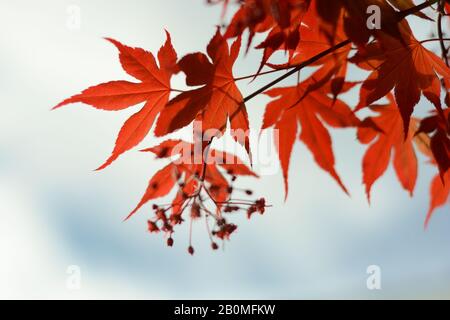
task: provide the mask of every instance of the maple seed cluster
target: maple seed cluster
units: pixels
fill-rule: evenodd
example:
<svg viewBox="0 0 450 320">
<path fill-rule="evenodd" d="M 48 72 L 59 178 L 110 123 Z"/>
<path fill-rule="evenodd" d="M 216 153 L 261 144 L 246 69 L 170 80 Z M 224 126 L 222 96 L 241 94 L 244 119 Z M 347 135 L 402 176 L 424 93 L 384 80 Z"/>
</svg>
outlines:
<svg viewBox="0 0 450 320">
<path fill-rule="evenodd" d="M 217 241 L 229 240 L 231 235 L 237 230 L 237 225 L 227 222 L 233 213 L 245 212 L 249 220 L 254 213 L 264 214 L 266 207 L 266 202 L 264 198 L 253 200 L 234 199 L 233 194 L 240 193 L 249 196 L 253 195 L 253 190 L 242 190 L 234 187 L 233 183 L 237 180 L 237 176 L 231 171 L 225 172 L 230 178 L 229 186 L 224 189 L 227 195 L 227 200 L 220 202 L 215 199 L 213 195 L 221 191 L 225 187 L 220 185 L 208 184 L 201 178 L 198 172 L 194 174 L 198 187 L 189 193 L 186 193 L 186 185 L 183 181 L 182 174 L 178 173 L 177 176 L 178 193 L 181 194 L 181 202 L 164 205 L 153 204 L 152 208 L 154 215 L 152 219 L 148 220 L 148 231 L 151 233 L 157 233 L 162 232 L 166 235 L 168 247 L 172 247 L 174 243 L 173 235 L 175 226 L 183 224 L 187 218 L 190 222 L 190 241 L 188 249 L 188 253 L 193 255 L 195 250 L 192 244 L 192 233 L 193 223 L 203 219 L 205 223 L 206 229 L 211 245 L 212 250 L 218 250 L 219 248 Z M 157 189 L 159 185 L 155 184 L 151 187 Z"/>
</svg>

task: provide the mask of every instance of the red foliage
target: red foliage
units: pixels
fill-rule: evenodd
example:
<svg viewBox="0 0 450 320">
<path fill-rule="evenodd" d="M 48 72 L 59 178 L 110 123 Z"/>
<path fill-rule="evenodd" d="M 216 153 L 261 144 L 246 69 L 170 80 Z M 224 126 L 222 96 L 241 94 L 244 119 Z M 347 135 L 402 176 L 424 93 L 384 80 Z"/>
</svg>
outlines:
<svg viewBox="0 0 450 320">
<path fill-rule="evenodd" d="M 372 186 L 385 172 L 393 155 L 393 165 L 398 178 L 403 188 L 408 191 L 412 197 L 416 183 L 418 171 L 417 159 L 413 144 L 415 132 L 415 128 L 410 126 L 408 136 L 404 139 L 402 120 L 398 107 L 391 94 L 388 96 L 390 104 L 381 106 L 371 106 L 370 108 L 380 115 L 367 118 L 358 129 L 358 140 L 365 145 L 377 140 L 369 146 L 363 160 L 363 181 L 366 187 L 367 196 L 370 202 L 370 193 Z"/>
<path fill-rule="evenodd" d="M 194 221 L 205 219 L 212 250 L 218 249 L 217 240 L 228 240 L 238 227 L 227 220 L 234 214 L 243 210 L 249 218 L 256 213 L 263 214 L 267 207 L 265 199 L 242 200 L 233 197 L 238 191 L 251 198 L 253 191 L 236 188 L 235 183 L 238 176 L 257 176 L 246 164 L 234 155 L 211 149 L 213 139 L 224 135 L 229 122 L 234 139 L 247 150 L 250 164 L 249 122 L 246 104 L 256 96 L 263 93 L 273 99 L 266 106 L 262 129 L 275 128 L 279 136 L 275 141 L 285 182 L 286 197 L 288 192 L 288 172 L 293 147 L 297 137 L 308 147 L 318 165 L 329 174 L 346 193 L 346 188 L 336 170 L 330 128 L 356 128 L 359 143 L 369 145 L 362 161 L 363 180 L 369 200 L 372 186 L 385 172 L 391 160 L 402 187 L 412 195 L 418 178 L 417 149 L 425 154 L 440 172 L 432 181 L 430 209 L 426 220 L 427 224 L 435 209 L 447 203 L 450 192 L 450 77 L 448 40 L 443 35 L 444 21 L 450 9 L 450 1 L 437 0 L 416 4 L 411 0 L 239 0 L 206 0 L 210 4 L 221 3 L 224 15 L 239 6 L 223 33 L 218 29 L 206 49 L 206 53 L 195 52 L 178 59 L 168 32 L 166 44 L 158 52 L 158 64 L 153 54 L 139 48 L 128 47 L 115 40 L 107 39 L 117 47 L 122 68 L 139 82 L 113 81 L 94 86 L 60 103 L 55 108 L 79 102 L 108 111 L 118 111 L 143 102 L 143 108 L 127 120 L 120 131 L 112 154 L 99 169 L 105 168 L 122 154 L 138 145 L 149 133 L 156 120 L 155 136 L 163 137 L 195 122 L 192 141 L 167 140 L 155 147 L 144 150 L 170 162 L 152 177 L 145 193 L 130 217 L 150 201 L 173 194 L 173 200 L 167 205 L 153 205 L 154 216 L 147 222 L 150 233 L 164 232 L 169 247 L 174 245 L 174 228 L 188 220 L 191 227 Z M 248 35 L 247 51 L 257 35 L 265 39 L 254 49 L 261 50 L 262 58 L 260 66 L 253 75 L 236 77 L 233 68 L 241 50 L 241 37 Z M 407 22 L 411 14 L 437 24 L 440 31 L 437 38 L 418 40 Z M 238 81 L 282 72 L 280 77 L 245 97 L 237 85 Z M 283 80 L 307 67 L 315 67 L 310 77 L 290 87 L 274 87 Z M 422 96 L 430 102 L 432 114 L 424 119 L 412 118 L 417 105 Z M 339 99 L 339 95 L 359 86 L 360 103 L 350 106 Z M 357 82 L 348 82 L 348 69 L 353 65 L 367 71 L 368 77 Z M 180 71 L 186 76 L 187 91 L 171 89 L 171 77 Z M 286 61 L 276 64 L 271 62 L 272 55 L 279 51 L 286 52 Z M 431 52 L 424 44 L 433 41 L 441 45 L 440 52 Z M 432 12 L 422 12 L 436 2 L 439 19 L 433 20 Z M 355 113 L 363 109 L 376 113 L 362 120 Z M 379 27 L 368 23 L 373 14 L 380 19 Z M 194 254 L 194 248 L 191 242 L 187 252 Z M 387 104 L 380 100 L 387 98 Z"/>
</svg>

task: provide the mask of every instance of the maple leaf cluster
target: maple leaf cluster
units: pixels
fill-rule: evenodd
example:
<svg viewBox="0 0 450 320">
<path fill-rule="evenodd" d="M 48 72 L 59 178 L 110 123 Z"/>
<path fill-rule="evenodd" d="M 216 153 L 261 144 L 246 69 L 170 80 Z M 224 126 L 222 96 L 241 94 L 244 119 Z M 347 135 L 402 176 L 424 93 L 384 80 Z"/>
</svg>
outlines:
<svg viewBox="0 0 450 320">
<path fill-rule="evenodd" d="M 431 184 L 431 201 L 426 224 L 436 208 L 447 203 L 450 192 L 450 77 L 448 40 L 444 31 L 449 26 L 443 22 L 450 11 L 450 1 L 436 0 L 415 4 L 413 0 L 240 0 L 206 0 L 211 4 L 221 4 L 223 8 L 222 18 L 237 6 L 229 23 L 217 29 L 205 52 L 194 52 L 178 58 L 168 31 L 166 41 L 156 56 L 143 49 L 126 46 L 116 40 L 108 39 L 118 50 L 122 69 L 137 81 L 112 81 L 92 87 L 58 104 L 56 108 L 75 103 L 83 103 L 102 110 L 115 111 L 142 104 L 141 109 L 127 120 L 121 128 L 111 155 L 97 170 L 107 168 L 124 153 L 137 146 L 152 130 L 155 137 L 165 137 L 185 127 L 192 126 L 192 142 L 167 139 L 157 146 L 143 150 L 167 161 L 167 165 L 153 176 L 144 195 L 130 217 L 149 202 L 173 193 L 175 199 L 166 205 L 153 204 L 153 213 L 148 221 L 148 231 L 165 233 L 168 246 L 173 246 L 174 228 L 188 219 L 191 230 L 193 222 L 204 218 L 212 249 L 218 249 L 217 240 L 227 240 L 238 227 L 229 220 L 233 214 L 244 210 L 249 218 L 255 213 L 264 213 L 267 207 L 265 198 L 251 198 L 254 192 L 234 186 L 238 176 L 258 177 L 247 164 L 252 162 L 249 134 L 250 127 L 247 105 L 256 95 L 263 94 L 270 98 L 265 110 L 262 129 L 276 128 L 275 142 L 284 179 L 286 197 L 289 189 L 289 168 L 293 147 L 297 139 L 307 146 L 318 166 L 329 174 L 343 191 L 348 193 L 348 189 L 336 169 L 330 130 L 350 128 L 355 130 L 358 143 L 368 146 L 362 161 L 363 182 L 370 202 L 372 186 L 385 173 L 391 161 L 402 187 L 412 195 L 418 178 L 418 152 L 423 153 L 438 170 Z M 261 52 L 262 59 L 254 75 L 235 77 L 233 67 L 241 52 L 246 52 L 253 47 Z M 232 154 L 213 149 L 213 140 L 229 133 L 247 152 L 248 158 L 245 162 Z M 412 15 L 438 25 L 438 35 L 434 38 L 418 40 L 407 19 Z M 281 72 L 280 77 L 247 96 L 243 95 L 236 82 Z M 432 110 L 430 116 L 420 119 L 414 113 L 417 105 L 423 97 Z M 359 90 L 359 103 L 350 107 L 339 96 L 351 90 Z M 351 65 L 366 71 L 368 78 L 350 81 L 348 71 Z M 185 78 L 187 90 L 172 89 L 171 78 L 181 72 Z M 298 73 L 296 85 L 276 87 L 280 81 Z M 285 52 L 286 62 L 276 64 L 271 61 L 276 52 Z M 302 79 L 299 72 L 306 67 L 315 67 L 309 77 Z M 425 43 L 440 43 L 441 53 L 427 49 Z M 369 8 L 375 8 L 375 18 L 381 21 L 370 26 Z M 360 117 L 360 110 L 371 111 L 367 118 Z M 240 192 L 249 199 L 243 200 L 234 196 Z M 194 248 L 190 242 L 187 252 L 194 254 Z M 247 39 L 243 50 L 241 43 L 244 35 Z M 254 46 L 254 42 L 262 36 L 264 40 Z"/>
</svg>

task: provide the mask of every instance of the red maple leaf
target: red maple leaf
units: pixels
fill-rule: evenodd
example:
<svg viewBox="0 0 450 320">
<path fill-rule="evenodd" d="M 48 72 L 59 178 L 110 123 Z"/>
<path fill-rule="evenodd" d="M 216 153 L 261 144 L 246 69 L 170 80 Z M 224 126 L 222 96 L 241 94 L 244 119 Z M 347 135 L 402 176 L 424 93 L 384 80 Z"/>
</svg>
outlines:
<svg viewBox="0 0 450 320">
<path fill-rule="evenodd" d="M 248 51 L 255 34 L 270 31 L 266 41 L 261 44 L 259 48 L 264 48 L 277 49 L 284 45 L 296 47 L 294 42 L 299 40 L 298 31 L 298 27 L 301 22 L 301 16 L 305 13 L 309 6 L 310 0 L 247 0 L 242 3 L 240 8 L 233 17 L 224 35 L 227 38 L 240 37 L 247 28 L 249 32 L 249 38 L 247 46 Z"/>
<path fill-rule="evenodd" d="M 424 225 L 427 227 L 436 209 L 446 204 L 450 197 L 450 170 L 445 173 L 442 172 L 434 177 L 431 182 L 429 191 L 430 197 L 429 209 L 427 213 Z M 426 131 L 427 127 L 433 127 L 433 123 L 436 119 L 433 117 L 425 118 L 421 123 L 415 138 L 415 141 L 418 148 L 424 155 L 430 159 L 430 163 L 437 166 L 436 160 L 433 154 L 434 152 L 432 146 L 432 140 L 437 138 L 434 136 L 430 137 Z"/>
<path fill-rule="evenodd" d="M 243 97 L 235 82 L 232 69 L 240 51 L 241 41 L 239 37 L 233 44 L 230 49 L 226 40 L 218 30 L 206 49 L 211 62 L 204 53 L 197 53 L 189 54 L 181 59 L 178 64 L 180 68 L 186 75 L 186 83 L 190 86 L 203 86 L 182 93 L 170 101 L 161 113 L 155 129 L 155 136 L 162 136 L 173 132 L 190 124 L 196 119 L 201 121 L 202 131 L 209 136 L 202 139 L 209 140 L 214 136 L 220 135 L 226 128 L 229 120 L 236 140 L 250 153 L 249 138 L 249 127 L 248 116 Z"/>
<path fill-rule="evenodd" d="M 346 40 L 346 36 L 344 32 L 342 20 L 339 20 L 334 30 L 333 43 L 321 29 L 315 6 L 312 5 L 303 18 L 300 28 L 301 38 L 297 46 L 294 50 L 290 50 L 288 63 L 279 65 L 267 64 L 274 69 L 284 69 L 302 64 L 336 44 Z M 308 90 L 309 91 L 325 87 L 335 98 L 342 92 L 348 90 L 350 84 L 345 82 L 347 72 L 348 58 L 351 48 L 351 43 L 327 55 L 315 62 L 310 64 L 311 67 L 320 67 L 312 76 L 315 80 L 311 85 Z M 343 87 L 347 84 L 347 88 Z"/>
<path fill-rule="evenodd" d="M 405 20 L 402 24 L 403 42 L 387 35 L 381 38 L 382 40 L 371 46 L 365 51 L 370 55 L 362 54 L 365 58 L 366 68 L 369 63 L 374 70 L 364 82 L 360 92 L 360 101 L 357 107 L 357 110 L 370 105 L 376 101 L 384 97 L 394 89 L 395 99 L 402 115 L 405 137 L 407 134 L 411 116 L 415 106 L 419 101 L 422 93 L 439 111 L 441 108 L 441 103 L 440 99 L 441 87 L 438 75 L 440 75 L 446 79 L 450 79 L 450 70 L 441 59 L 432 52 L 428 50 L 414 37 L 409 26 Z"/>
<path fill-rule="evenodd" d="M 113 39 L 106 39 L 116 46 L 120 53 L 119 58 L 123 68 L 128 74 L 142 82 L 112 81 L 88 88 L 81 93 L 63 101 L 54 108 L 58 108 L 68 104 L 81 102 L 103 110 L 114 111 L 121 110 L 145 102 L 144 107 L 127 120 L 121 129 L 116 141 L 115 147 L 109 159 L 101 166 L 97 170 L 107 167 L 123 153 L 139 144 L 149 132 L 156 118 L 168 101 L 171 90 L 170 83 L 171 76 L 178 72 L 176 51 L 172 47 L 170 35 L 167 31 L 167 40 L 158 53 L 159 68 L 152 53 L 139 48 L 128 47 Z"/>
<path fill-rule="evenodd" d="M 426 118 L 422 120 L 419 128 L 418 133 L 423 133 L 431 135 L 430 142 L 430 149 L 433 156 L 433 160 L 438 166 L 443 181 L 446 173 L 450 171 L 450 109 L 447 109 L 442 112 Z"/>
<path fill-rule="evenodd" d="M 346 189 L 335 169 L 335 162 L 330 135 L 323 122 L 332 127 L 340 128 L 357 126 L 359 121 L 348 106 L 340 100 L 333 101 L 320 89 L 308 92 L 308 89 L 315 80 L 311 78 L 293 87 L 275 88 L 264 93 L 276 99 L 267 105 L 264 117 L 262 129 L 274 127 L 276 131 L 276 144 L 284 176 L 286 196 L 288 192 L 288 176 L 289 164 L 293 146 L 298 134 L 300 123 L 301 129 L 300 140 L 306 145 L 313 154 L 318 165 L 332 176 L 347 194 Z"/>
<path fill-rule="evenodd" d="M 320 18 L 320 28 L 327 34 L 331 41 L 334 37 L 337 25 L 342 21 L 347 36 L 356 44 L 362 47 L 368 42 L 371 36 L 388 35 L 397 38 L 401 38 L 398 23 L 399 21 L 397 13 L 385 0 L 336 0 L 332 1 L 326 0 L 315 0 L 318 18 Z M 376 28 L 368 28 L 367 24 L 369 16 L 366 10 L 373 5 L 381 11 L 379 17 L 381 21 L 380 29 Z"/>
<path fill-rule="evenodd" d="M 279 23 L 272 27 L 272 28 L 264 41 L 259 44 L 255 49 L 263 49 L 263 56 L 257 74 L 261 71 L 271 56 L 278 50 L 283 50 L 287 52 L 291 52 L 297 48 L 301 39 L 301 28 L 305 14 L 306 14 L 309 7 L 309 1 L 290 1 L 295 2 L 284 5 L 287 7 L 291 6 L 290 10 L 286 10 L 291 14 L 285 18 L 286 22 L 283 24 Z"/>
<path fill-rule="evenodd" d="M 450 170 L 443 178 L 439 175 L 436 175 L 433 179 L 430 186 L 430 203 L 429 210 L 425 222 L 425 227 L 427 227 L 436 209 L 440 207 L 445 205 L 448 201 L 450 197 Z"/>
<path fill-rule="evenodd" d="M 363 171 L 363 181 L 366 187 L 366 192 L 369 202 L 371 197 L 371 190 L 373 185 L 386 171 L 391 159 L 397 176 L 403 188 L 408 191 L 412 195 L 416 184 L 417 176 L 417 159 L 413 144 L 415 132 L 414 125 L 409 129 L 409 133 L 405 141 L 404 137 L 401 114 L 400 113 L 392 95 L 388 95 L 389 105 L 373 106 L 369 108 L 379 114 L 376 116 L 370 117 L 363 121 L 357 133 L 358 139 L 362 144 L 371 144 L 364 156 L 362 165 Z"/>
</svg>

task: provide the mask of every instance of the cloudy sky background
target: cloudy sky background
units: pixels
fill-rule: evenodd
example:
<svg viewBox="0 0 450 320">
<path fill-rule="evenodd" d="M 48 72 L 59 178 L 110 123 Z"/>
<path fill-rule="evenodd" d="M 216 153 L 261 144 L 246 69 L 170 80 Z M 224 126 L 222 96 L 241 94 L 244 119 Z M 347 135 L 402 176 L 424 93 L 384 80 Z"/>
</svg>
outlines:
<svg viewBox="0 0 450 320">
<path fill-rule="evenodd" d="M 400 188 L 392 169 L 374 186 L 372 207 L 368 206 L 361 181 L 360 162 L 365 149 L 355 141 L 354 131 L 333 131 L 338 170 L 353 196 L 347 197 L 329 176 L 316 167 L 309 150 L 297 143 L 292 159 L 289 200 L 284 204 L 281 172 L 263 176 L 260 181 L 241 180 L 242 187 L 251 186 L 259 195 L 266 196 L 273 206 L 266 215 L 250 221 L 239 219 L 239 230 L 223 251 L 211 252 L 204 229 L 199 226 L 194 228 L 195 257 L 186 255 L 187 235 L 186 226 L 178 231 L 174 248 L 167 249 L 161 236 L 151 236 L 145 231 L 148 208 L 126 223 L 121 221 L 140 198 L 152 174 L 166 163 L 136 151 L 128 153 L 103 172 L 92 172 L 109 154 L 120 126 L 137 108 L 117 113 L 100 111 L 78 104 L 51 113 L 49 109 L 63 99 L 91 85 L 115 79 L 129 79 L 120 67 L 115 48 L 101 38 L 106 36 L 156 52 L 165 40 L 164 27 L 171 32 L 174 45 L 180 56 L 192 51 L 203 51 L 220 19 L 220 8 L 206 6 L 202 0 L 63 1 L 59 0 L 25 1 L 0 1 L 0 209 L 0 298 L 165 298 L 169 299 L 222 298 L 248 299 L 283 298 L 450 298 L 450 218 L 448 206 L 437 211 L 428 230 L 424 232 L 423 223 L 428 206 L 428 184 L 435 171 L 420 158 L 420 173 L 415 195 L 412 199 Z M 248 104 L 253 130 L 258 130 L 267 98 L 261 96 Z M 382 290 L 372 292 L 366 288 L 367 268 L 378 264 L 382 273 Z M 236 75 L 252 74 L 259 64 L 259 54 L 249 54 L 236 64 Z M 73 264 L 81 269 L 81 289 L 67 289 L 67 270 Z M 81 8 L 81 29 L 73 30 L 68 23 L 72 4 Z M 429 25 L 414 21 L 414 29 L 421 38 L 429 36 Z M 270 80 L 269 76 L 242 88 L 246 94 Z M 140 147 L 149 147 L 158 141 L 149 136 Z M 355 104 L 357 91 L 346 95 L 346 101 Z M 418 108 L 423 113 L 430 106 L 423 100 Z M 174 82 L 181 88 L 184 80 L 179 76 Z"/>
</svg>

